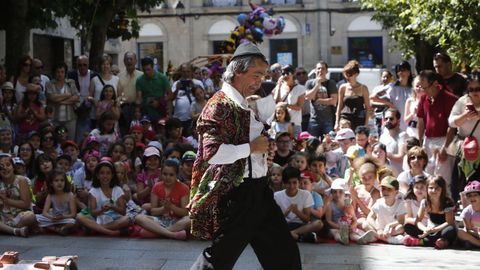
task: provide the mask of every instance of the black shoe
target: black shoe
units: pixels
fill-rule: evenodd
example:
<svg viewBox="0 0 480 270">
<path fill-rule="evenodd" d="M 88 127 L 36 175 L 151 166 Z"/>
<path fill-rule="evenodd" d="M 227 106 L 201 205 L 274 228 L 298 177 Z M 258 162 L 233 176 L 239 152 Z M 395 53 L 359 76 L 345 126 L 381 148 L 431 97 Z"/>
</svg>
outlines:
<svg viewBox="0 0 480 270">
<path fill-rule="evenodd" d="M 317 241 L 317 237 L 316 233 L 312 232 L 305 234 L 299 236 L 298 241 L 301 242 L 312 243 L 316 243 Z"/>
</svg>

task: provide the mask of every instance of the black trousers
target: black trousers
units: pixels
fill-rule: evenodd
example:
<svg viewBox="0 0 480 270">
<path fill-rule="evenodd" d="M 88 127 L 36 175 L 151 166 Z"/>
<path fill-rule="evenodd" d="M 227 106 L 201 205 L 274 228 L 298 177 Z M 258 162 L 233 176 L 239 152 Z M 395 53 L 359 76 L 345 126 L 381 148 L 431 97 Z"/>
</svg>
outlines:
<svg viewBox="0 0 480 270">
<path fill-rule="evenodd" d="M 428 235 L 427 237 L 423 238 L 424 244 L 426 246 L 432 247 L 435 245 L 435 241 L 439 239 L 440 238 L 444 239 L 448 241 L 450 245 L 456 240 L 457 234 L 456 228 L 452 226 L 449 226 L 438 232 L 434 234 Z M 423 233 L 418 227 L 412 224 L 405 224 L 404 227 L 405 231 L 407 234 L 416 238 Z"/>
<path fill-rule="evenodd" d="M 272 191 L 268 186 L 265 178 L 257 179 L 247 180 L 238 187 L 233 189 L 227 198 L 220 203 L 221 227 L 214 238 L 212 245 L 203 253 L 216 270 L 232 269 L 247 244 L 251 245 L 263 269 L 268 270 L 272 269 L 279 270 L 283 269 L 287 270 L 302 269 L 298 246 L 291 235 L 284 216 L 281 210 L 274 200 Z"/>
</svg>

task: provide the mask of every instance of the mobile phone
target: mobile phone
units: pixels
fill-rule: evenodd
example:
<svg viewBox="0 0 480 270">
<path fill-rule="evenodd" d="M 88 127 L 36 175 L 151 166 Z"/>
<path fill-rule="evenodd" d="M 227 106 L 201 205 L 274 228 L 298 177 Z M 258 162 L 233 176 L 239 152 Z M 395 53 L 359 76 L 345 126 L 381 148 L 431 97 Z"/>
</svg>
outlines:
<svg viewBox="0 0 480 270">
<path fill-rule="evenodd" d="M 467 104 L 466 106 L 468 110 L 476 112 L 476 109 L 474 105 L 472 104 Z"/>
</svg>

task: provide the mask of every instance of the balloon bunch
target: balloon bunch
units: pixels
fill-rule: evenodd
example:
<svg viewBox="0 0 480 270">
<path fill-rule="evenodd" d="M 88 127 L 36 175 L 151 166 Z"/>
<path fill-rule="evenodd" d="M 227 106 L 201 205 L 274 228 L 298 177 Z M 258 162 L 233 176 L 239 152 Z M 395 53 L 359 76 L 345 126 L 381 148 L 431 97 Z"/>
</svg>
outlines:
<svg viewBox="0 0 480 270">
<path fill-rule="evenodd" d="M 224 42 L 222 47 L 223 53 L 233 53 L 239 44 L 250 42 L 257 44 L 263 42 L 263 37 L 266 36 L 268 37 L 282 33 L 285 26 L 285 19 L 281 16 L 277 18 L 272 17 L 273 9 L 267 12 L 264 8 L 249 1 L 249 4 L 252 10 L 249 14 L 242 13 L 237 16 L 237 20 L 239 24 L 232 32 L 228 38 Z"/>
</svg>

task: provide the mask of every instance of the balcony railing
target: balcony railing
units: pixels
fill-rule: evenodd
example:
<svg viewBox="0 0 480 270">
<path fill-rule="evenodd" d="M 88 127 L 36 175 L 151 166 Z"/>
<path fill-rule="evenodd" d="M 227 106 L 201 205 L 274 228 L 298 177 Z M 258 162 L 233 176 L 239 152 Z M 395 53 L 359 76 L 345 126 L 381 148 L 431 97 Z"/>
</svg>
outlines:
<svg viewBox="0 0 480 270">
<path fill-rule="evenodd" d="M 261 3 L 265 5 L 292 5 L 303 4 L 303 0 L 262 0 L 262 2 Z"/>
<path fill-rule="evenodd" d="M 242 6 L 242 0 L 204 0 L 203 5 L 205 7 L 227 7 L 238 6 Z"/>
</svg>

